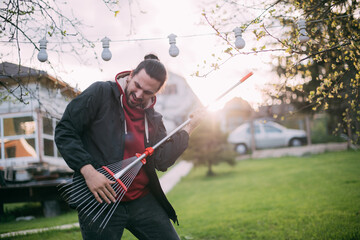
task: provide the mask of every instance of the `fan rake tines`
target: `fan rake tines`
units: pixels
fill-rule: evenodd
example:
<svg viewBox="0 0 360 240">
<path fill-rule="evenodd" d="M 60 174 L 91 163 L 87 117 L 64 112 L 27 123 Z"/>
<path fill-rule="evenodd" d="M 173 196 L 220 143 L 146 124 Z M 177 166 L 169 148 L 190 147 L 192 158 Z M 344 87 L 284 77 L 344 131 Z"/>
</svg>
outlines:
<svg viewBox="0 0 360 240">
<path fill-rule="evenodd" d="M 113 176 L 122 170 L 136 159 L 138 157 L 134 156 L 125 160 L 114 163 L 104 167 L 98 168 L 97 171 L 101 173 L 110 180 L 115 181 L 115 183 L 111 185 L 116 194 L 116 202 L 108 204 L 104 201 L 101 203 L 97 201 L 92 193 L 87 186 L 85 180 L 81 175 L 74 177 L 72 181 L 59 188 L 61 195 L 66 202 L 77 210 L 79 217 L 85 220 L 91 217 L 89 224 L 91 225 L 95 224 L 99 224 L 99 230 L 101 231 L 105 228 L 128 189 L 144 163 L 139 161 L 117 179 Z M 102 218 L 99 217 L 104 214 L 106 215 Z M 106 214 L 104 212 L 108 210 Z"/>
</svg>

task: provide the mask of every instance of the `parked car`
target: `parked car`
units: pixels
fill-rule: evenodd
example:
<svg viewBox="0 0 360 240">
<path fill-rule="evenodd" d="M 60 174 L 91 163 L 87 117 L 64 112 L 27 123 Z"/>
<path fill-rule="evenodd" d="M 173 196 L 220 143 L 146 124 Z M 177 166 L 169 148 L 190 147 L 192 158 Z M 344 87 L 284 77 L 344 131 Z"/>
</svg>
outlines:
<svg viewBox="0 0 360 240">
<path fill-rule="evenodd" d="M 272 121 L 256 120 L 254 123 L 254 127 L 255 143 L 256 149 L 261 149 L 281 147 L 294 146 L 300 146 L 306 144 L 306 132 L 303 130 L 293 129 L 289 129 L 277 123 Z M 249 122 L 248 122 L 241 125 L 231 132 L 228 137 L 228 142 L 235 145 L 235 151 L 241 154 L 245 154 L 251 147 L 251 126 Z"/>
</svg>

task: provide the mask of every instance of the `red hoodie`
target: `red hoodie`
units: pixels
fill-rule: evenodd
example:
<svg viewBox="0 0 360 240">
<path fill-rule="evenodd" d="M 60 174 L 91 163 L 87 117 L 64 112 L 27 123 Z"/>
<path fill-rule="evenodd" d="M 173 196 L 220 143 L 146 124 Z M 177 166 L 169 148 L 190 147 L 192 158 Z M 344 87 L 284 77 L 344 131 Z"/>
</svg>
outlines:
<svg viewBox="0 0 360 240">
<path fill-rule="evenodd" d="M 145 133 L 145 114 L 144 109 L 130 107 L 127 103 L 125 94 L 120 84 L 116 80 L 120 93 L 121 93 L 124 112 L 125 116 L 127 131 L 125 139 L 124 159 L 126 159 L 135 156 L 136 153 L 143 153 L 145 149 L 144 141 Z M 129 201 L 137 199 L 146 195 L 149 193 L 148 182 L 149 184 L 149 179 L 144 169 L 142 167 L 139 172 L 128 189 L 128 190 L 122 199 L 122 201 Z M 155 102 L 149 107 L 153 107 Z"/>
</svg>

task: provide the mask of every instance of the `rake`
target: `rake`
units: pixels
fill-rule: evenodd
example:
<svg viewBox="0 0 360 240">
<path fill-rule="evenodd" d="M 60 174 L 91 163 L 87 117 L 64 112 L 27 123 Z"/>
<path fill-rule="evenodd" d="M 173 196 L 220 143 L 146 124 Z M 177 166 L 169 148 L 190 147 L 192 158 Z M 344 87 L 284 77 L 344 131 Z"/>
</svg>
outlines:
<svg viewBox="0 0 360 240">
<path fill-rule="evenodd" d="M 60 187 L 59 189 L 62 193 L 61 195 L 69 205 L 76 206 L 80 218 L 87 218 L 94 213 L 90 220 L 91 225 L 95 223 L 99 224 L 99 230 L 101 231 L 105 228 L 127 190 L 138 173 L 142 165 L 146 164 L 146 157 L 152 155 L 154 151 L 172 136 L 188 124 L 191 120 L 191 117 L 184 122 L 172 131 L 165 137 L 153 146 L 145 149 L 144 153 L 136 155 L 130 158 L 116 162 L 100 168 L 96 169 L 99 172 L 105 175 L 109 179 L 115 181 L 115 183 L 111 185 L 115 192 L 117 197 L 115 202 L 109 204 L 104 201 L 101 203 L 97 201 L 87 186 L 85 180 L 81 175 L 73 178 L 72 181 Z M 227 94 L 233 89 L 242 83 L 254 73 L 250 72 L 234 85 L 213 101 L 216 102 Z M 104 212 L 105 216 L 100 218 Z"/>
</svg>

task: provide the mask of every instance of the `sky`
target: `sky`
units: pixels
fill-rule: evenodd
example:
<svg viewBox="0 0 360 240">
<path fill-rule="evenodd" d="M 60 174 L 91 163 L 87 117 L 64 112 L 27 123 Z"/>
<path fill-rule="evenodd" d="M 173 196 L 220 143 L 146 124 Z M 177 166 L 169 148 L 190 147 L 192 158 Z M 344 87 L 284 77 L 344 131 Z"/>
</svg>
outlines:
<svg viewBox="0 0 360 240">
<path fill-rule="evenodd" d="M 241 97 L 255 107 L 264 102 L 260 89 L 275 76 L 271 72 L 271 66 L 265 63 L 270 61 L 269 56 L 264 54 L 252 55 L 242 55 L 232 58 L 220 67 L 220 69 L 209 73 L 206 77 L 194 77 L 193 74 L 198 71 L 202 74 L 207 73 L 212 69 L 204 66 L 215 61 L 218 56 L 224 60 L 229 57 L 222 52 L 225 48 L 220 39 L 209 25 L 204 23 L 203 9 L 209 10 L 217 2 L 210 0 L 197 1 L 187 0 L 161 0 L 153 1 L 149 0 L 137 1 L 129 0 L 131 7 L 129 8 L 128 1 L 122 1 L 118 8 L 119 12 L 116 16 L 105 5 L 102 0 L 88 0 L 85 7 L 83 1 L 70 1 L 60 9 L 67 15 L 73 15 L 84 23 L 79 29 L 86 37 L 95 43 L 95 48 L 84 51 L 80 50 L 80 56 L 76 56 L 73 52 L 66 52 L 59 54 L 53 50 L 60 47 L 56 40 L 47 37 L 49 60 L 52 64 L 52 68 L 47 62 L 41 64 L 37 59 L 37 52 L 31 44 L 21 44 L 21 61 L 24 65 L 44 70 L 73 86 L 83 90 L 95 81 L 113 80 L 115 75 L 119 72 L 132 69 L 149 53 L 155 53 L 170 71 L 184 77 L 194 92 L 205 105 L 214 99 L 248 73 L 253 71 L 254 75 L 223 99 L 219 107 L 235 96 Z M 102 46 L 100 40 L 106 36 L 111 39 L 110 48 L 112 59 L 106 62 L 101 59 Z M 172 33 L 178 36 L 176 44 L 181 53 L 176 57 L 171 57 L 168 52 L 170 46 L 167 36 Z M 247 39 L 251 33 L 243 33 L 246 45 L 243 51 L 248 51 L 257 44 L 255 40 Z M 18 62 L 18 56 L 15 45 L 12 45 L 11 54 L 3 59 L 12 62 Z M 240 17 L 241 24 L 252 18 L 251 13 L 247 17 L 245 11 Z M 36 43 L 44 36 L 48 27 L 44 26 L 44 30 L 37 33 Z M 96 60 L 94 56 L 94 50 L 100 59 Z M 243 4 L 252 3 L 244 0 Z M 61 46 L 66 50 L 66 43 Z M 234 29 L 224 29 L 229 32 Z"/>
</svg>

